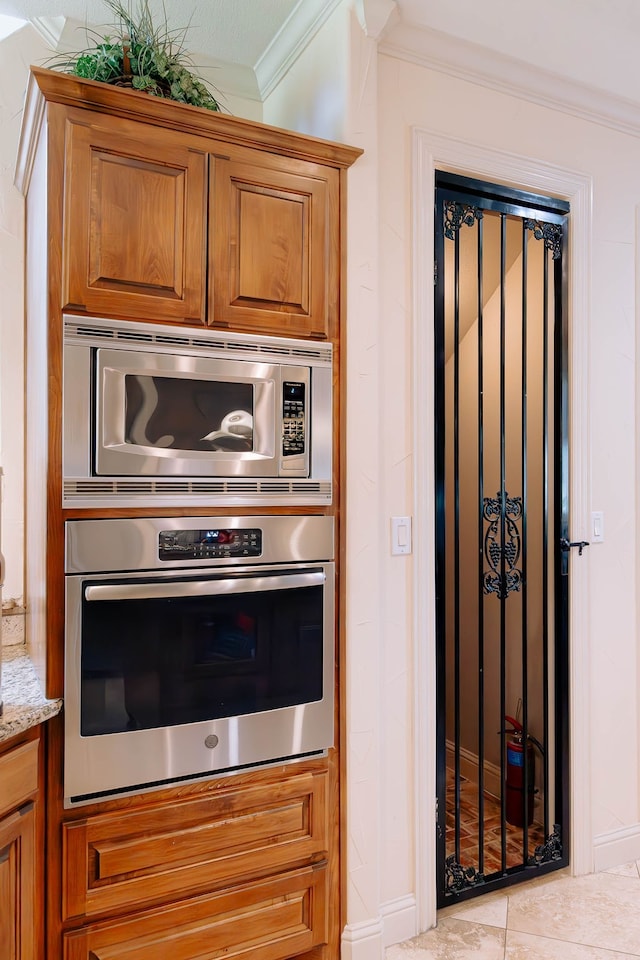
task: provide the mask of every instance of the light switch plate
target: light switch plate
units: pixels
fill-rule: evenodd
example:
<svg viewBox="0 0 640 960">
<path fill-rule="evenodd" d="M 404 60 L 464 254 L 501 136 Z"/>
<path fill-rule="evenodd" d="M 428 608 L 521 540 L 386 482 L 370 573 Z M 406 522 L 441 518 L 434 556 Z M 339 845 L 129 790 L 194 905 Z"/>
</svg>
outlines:
<svg viewBox="0 0 640 960">
<path fill-rule="evenodd" d="M 412 549 L 412 526 L 411 517 L 391 517 L 391 551 L 392 555 L 403 555 L 410 554 Z"/>
<path fill-rule="evenodd" d="M 591 543 L 604 542 L 604 519 L 602 511 L 594 511 L 591 515 Z"/>
</svg>

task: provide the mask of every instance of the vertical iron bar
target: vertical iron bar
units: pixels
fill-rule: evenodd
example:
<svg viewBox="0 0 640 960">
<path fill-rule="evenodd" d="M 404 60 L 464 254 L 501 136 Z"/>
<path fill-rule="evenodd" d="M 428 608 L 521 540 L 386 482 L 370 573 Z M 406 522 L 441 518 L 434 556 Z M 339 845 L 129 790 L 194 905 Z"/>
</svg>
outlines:
<svg viewBox="0 0 640 960">
<path fill-rule="evenodd" d="M 502 546 L 500 570 L 501 587 L 500 596 L 500 720 L 501 740 L 500 744 L 501 756 L 501 842 L 502 856 L 501 860 L 502 872 L 506 872 L 506 804 L 505 781 L 505 730 L 506 698 L 506 562 L 504 548 L 506 541 L 506 458 L 505 425 L 505 383 L 506 349 L 506 234 L 507 219 L 506 215 L 501 213 L 500 265 L 500 411 L 500 489 L 501 511 L 501 542 Z"/>
<path fill-rule="evenodd" d="M 522 503 L 521 568 L 522 574 L 522 647 L 523 757 L 524 761 L 523 778 L 523 861 L 526 865 L 528 858 L 528 832 L 529 790 L 533 788 L 529 783 L 528 745 L 528 663 L 527 592 L 527 414 L 528 407 L 527 348 L 528 317 L 527 312 L 528 267 L 528 232 L 523 221 L 522 231 L 522 333 L 521 362 L 522 366 L 521 457 Z"/>
<path fill-rule="evenodd" d="M 550 835 L 549 808 L 549 720 L 548 716 L 549 702 L 549 635 L 548 544 L 549 498 L 548 488 L 549 480 L 549 425 L 548 421 L 549 411 L 549 390 L 548 386 L 549 368 L 549 360 L 548 356 L 549 344 L 548 325 L 549 321 L 548 272 L 548 253 L 546 248 L 543 252 L 543 391 L 543 494 L 542 567 L 543 586 L 542 590 L 543 638 L 543 739 L 544 755 L 543 762 L 544 770 L 543 774 L 544 832 L 545 838 Z"/>
<path fill-rule="evenodd" d="M 484 516 L 484 485 L 483 480 L 484 458 L 483 410 L 483 222 L 480 218 L 477 222 L 477 287 L 478 299 L 477 306 L 478 328 L 477 351 L 478 375 L 478 507 L 479 511 L 478 534 L 478 691 L 478 871 L 484 875 L 484 754 L 484 609 L 483 550 Z"/>
<path fill-rule="evenodd" d="M 455 728 L 454 739 L 455 761 L 455 853 L 456 861 L 460 863 L 460 702 L 460 585 L 459 581 L 460 565 L 460 498 L 459 475 L 459 331 L 460 319 L 459 315 L 460 305 L 459 295 L 460 269 L 459 232 L 455 237 L 454 282 L 454 431 L 454 585 L 454 723 Z"/>
</svg>

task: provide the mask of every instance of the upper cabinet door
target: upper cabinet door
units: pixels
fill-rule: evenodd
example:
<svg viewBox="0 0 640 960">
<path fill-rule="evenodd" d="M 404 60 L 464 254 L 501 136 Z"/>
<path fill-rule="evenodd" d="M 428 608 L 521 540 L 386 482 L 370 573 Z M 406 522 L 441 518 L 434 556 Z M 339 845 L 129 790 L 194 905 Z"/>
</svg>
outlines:
<svg viewBox="0 0 640 960">
<path fill-rule="evenodd" d="M 262 152 L 232 148 L 231 156 L 211 158 L 211 207 L 209 217 L 209 321 L 211 325 L 297 337 L 328 338 L 335 331 L 338 296 L 339 245 L 338 170 L 315 163 Z"/>
<path fill-rule="evenodd" d="M 62 306 L 110 316 L 193 323 L 204 323 L 204 298 L 206 267 L 206 153 L 192 148 L 188 137 L 148 125 L 136 124 L 127 120 L 105 116 L 90 125 L 67 121 L 65 152 L 65 190 Z"/>
</svg>

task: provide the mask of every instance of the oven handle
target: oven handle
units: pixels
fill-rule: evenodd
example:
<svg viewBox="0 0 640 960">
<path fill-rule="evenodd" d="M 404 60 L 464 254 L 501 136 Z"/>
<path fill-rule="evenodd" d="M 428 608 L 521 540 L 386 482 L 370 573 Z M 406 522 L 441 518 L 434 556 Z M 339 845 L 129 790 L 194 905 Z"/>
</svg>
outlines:
<svg viewBox="0 0 640 960">
<path fill-rule="evenodd" d="M 301 588 L 324 584 L 326 578 L 323 570 L 309 572 L 266 577 L 232 578 L 216 580 L 161 582 L 152 582 L 129 584 L 101 584 L 88 586 L 85 590 L 85 600 L 91 601 L 134 600 L 164 598 L 182 598 L 187 597 Z"/>
</svg>

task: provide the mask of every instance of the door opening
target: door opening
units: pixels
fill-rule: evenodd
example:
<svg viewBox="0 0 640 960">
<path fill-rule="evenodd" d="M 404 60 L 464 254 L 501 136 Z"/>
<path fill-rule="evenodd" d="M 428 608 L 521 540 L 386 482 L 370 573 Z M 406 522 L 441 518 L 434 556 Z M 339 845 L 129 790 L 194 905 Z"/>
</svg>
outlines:
<svg viewBox="0 0 640 960">
<path fill-rule="evenodd" d="M 437 717 L 437 875 L 439 907 L 568 864 L 568 565 L 563 543 L 568 543 L 568 463 L 566 250 L 569 206 L 566 202 L 438 172 L 436 179 L 435 312 Z"/>
</svg>

